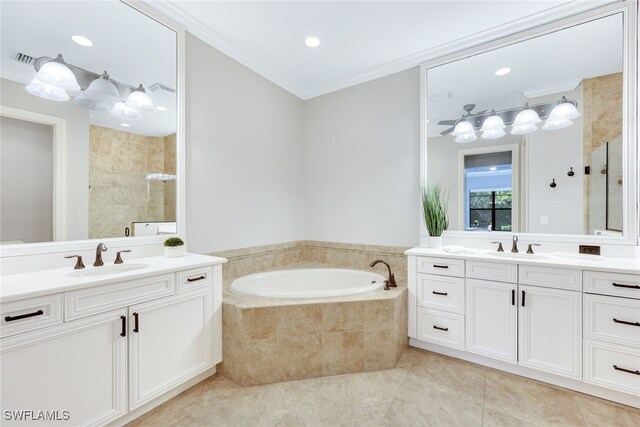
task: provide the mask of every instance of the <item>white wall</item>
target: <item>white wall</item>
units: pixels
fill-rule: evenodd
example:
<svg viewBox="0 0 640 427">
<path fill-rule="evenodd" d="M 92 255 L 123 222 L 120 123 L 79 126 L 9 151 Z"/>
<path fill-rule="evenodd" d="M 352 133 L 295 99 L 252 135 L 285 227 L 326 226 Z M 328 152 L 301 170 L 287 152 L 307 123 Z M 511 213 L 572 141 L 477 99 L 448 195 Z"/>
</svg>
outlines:
<svg viewBox="0 0 640 427">
<path fill-rule="evenodd" d="M 65 202 L 67 231 L 65 240 L 79 240 L 88 238 L 88 187 L 89 149 L 88 145 L 89 135 L 89 111 L 76 107 L 72 102 L 53 102 L 39 98 L 28 93 L 22 84 L 2 78 L 0 84 L 0 103 L 5 106 L 56 117 L 63 118 L 67 121 L 67 141 L 66 154 L 67 158 L 66 175 L 66 197 Z"/>
<path fill-rule="evenodd" d="M 304 239 L 304 217 L 302 147 L 303 101 L 233 60 L 188 33 L 186 43 L 186 200 L 187 239 L 189 250 L 201 253 Z"/>
<path fill-rule="evenodd" d="M 304 164 L 306 227 L 306 239 L 314 240 L 383 245 L 413 246 L 419 242 L 420 209 L 419 204 L 419 68 L 409 70 L 306 101 L 304 107 L 305 111 Z"/>
<path fill-rule="evenodd" d="M 49 242 L 53 237 L 53 144 L 53 130 L 51 126 L 5 117 L 0 118 L 0 241 L 20 241 L 26 243 Z"/>
</svg>

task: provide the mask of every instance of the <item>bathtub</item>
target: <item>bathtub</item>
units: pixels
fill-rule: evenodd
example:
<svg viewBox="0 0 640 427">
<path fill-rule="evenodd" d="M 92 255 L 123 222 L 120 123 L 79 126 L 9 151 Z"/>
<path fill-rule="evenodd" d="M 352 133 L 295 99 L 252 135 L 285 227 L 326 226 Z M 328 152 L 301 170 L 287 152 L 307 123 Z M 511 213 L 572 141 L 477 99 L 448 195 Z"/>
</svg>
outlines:
<svg viewBox="0 0 640 427">
<path fill-rule="evenodd" d="M 385 277 L 373 272 L 345 269 L 321 268 L 279 270 L 242 276 L 232 282 L 230 288 L 233 292 L 244 295 L 277 298 L 323 298 L 356 294 L 382 289 L 384 285 Z"/>
</svg>

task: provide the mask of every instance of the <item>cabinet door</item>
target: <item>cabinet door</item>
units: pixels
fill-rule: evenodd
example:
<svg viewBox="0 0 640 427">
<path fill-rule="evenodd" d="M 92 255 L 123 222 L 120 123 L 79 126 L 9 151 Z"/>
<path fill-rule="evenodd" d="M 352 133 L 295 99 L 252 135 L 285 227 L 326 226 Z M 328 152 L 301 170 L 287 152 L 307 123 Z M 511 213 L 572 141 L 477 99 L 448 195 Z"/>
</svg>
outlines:
<svg viewBox="0 0 640 427">
<path fill-rule="evenodd" d="M 3 339 L 0 357 L 0 369 L 2 373 L 1 390 L 2 426 L 16 425 L 102 425 L 126 413 L 127 349 L 127 337 L 123 336 L 126 311 L 120 310 L 93 316 L 80 320 L 49 327 Z M 28 419 L 39 416 L 38 411 L 49 411 L 49 415 L 67 421 L 42 420 L 14 422 L 7 420 L 5 411 L 11 411 L 12 417 L 17 416 L 20 410 L 36 410 Z"/>
<path fill-rule="evenodd" d="M 130 381 L 129 389 L 130 409 L 134 409 L 168 390 L 213 366 L 212 359 L 211 288 L 204 288 L 130 307 L 129 311 L 130 345 L 129 359 Z"/>
<path fill-rule="evenodd" d="M 514 363 L 517 361 L 517 318 L 516 285 L 512 284 L 470 279 L 466 280 L 466 351 Z"/>
<path fill-rule="evenodd" d="M 532 286 L 519 285 L 519 361 L 520 365 L 577 379 L 581 378 L 581 292 L 545 288 Z"/>
</svg>

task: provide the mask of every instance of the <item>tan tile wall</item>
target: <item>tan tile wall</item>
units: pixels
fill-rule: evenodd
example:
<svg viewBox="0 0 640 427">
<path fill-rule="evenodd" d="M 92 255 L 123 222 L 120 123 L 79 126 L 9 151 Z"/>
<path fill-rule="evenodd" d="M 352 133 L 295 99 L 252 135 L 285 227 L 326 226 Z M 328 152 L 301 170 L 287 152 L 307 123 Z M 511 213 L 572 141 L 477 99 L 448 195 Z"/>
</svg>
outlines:
<svg viewBox="0 0 640 427">
<path fill-rule="evenodd" d="M 177 165 L 177 158 L 176 151 L 177 147 L 176 142 L 176 133 L 167 136 L 163 138 L 164 150 L 164 173 L 176 175 Z M 174 181 L 168 181 L 164 186 L 164 221 L 176 221 L 176 185 L 177 181 L 173 180 Z"/>
<path fill-rule="evenodd" d="M 165 221 L 165 183 L 158 181 L 146 181 L 145 174 L 155 172 L 164 172 L 166 163 L 165 140 L 159 137 L 150 137 L 98 126 L 91 125 L 89 131 L 89 238 L 98 238 L 124 236 L 124 227 L 130 227 L 133 221 Z M 175 202 L 175 182 L 173 188 Z"/>
<path fill-rule="evenodd" d="M 282 267 L 286 265 L 299 263 L 304 260 L 304 241 L 283 243 L 224 251 L 211 253 L 210 255 L 226 258 L 228 262 L 223 269 L 223 280 L 227 280 L 275 268 Z"/>
</svg>

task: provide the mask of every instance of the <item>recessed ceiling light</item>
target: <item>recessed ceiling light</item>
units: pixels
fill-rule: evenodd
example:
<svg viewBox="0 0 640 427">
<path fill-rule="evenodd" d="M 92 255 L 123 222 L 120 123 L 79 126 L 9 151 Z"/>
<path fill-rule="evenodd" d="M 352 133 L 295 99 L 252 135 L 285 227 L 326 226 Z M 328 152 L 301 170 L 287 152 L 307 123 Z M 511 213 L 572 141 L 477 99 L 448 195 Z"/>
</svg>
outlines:
<svg viewBox="0 0 640 427">
<path fill-rule="evenodd" d="M 496 171 L 497 169 L 497 167 L 495 166 L 490 166 L 489 169 L 491 171 Z"/>
<path fill-rule="evenodd" d="M 315 47 L 319 46 L 320 42 L 320 40 L 316 37 L 307 37 L 305 40 L 305 45 L 309 47 Z"/>
<path fill-rule="evenodd" d="M 126 127 L 130 127 L 130 124 L 126 123 L 121 123 L 121 126 Z"/>
<path fill-rule="evenodd" d="M 93 42 L 87 38 L 83 36 L 79 35 L 74 35 L 73 37 L 72 35 L 72 40 L 76 43 L 82 46 L 89 47 L 93 46 Z"/>
<path fill-rule="evenodd" d="M 158 106 L 157 105 L 156 110 L 164 112 L 167 111 L 167 108 L 163 106 Z"/>
<path fill-rule="evenodd" d="M 507 74 L 512 70 L 508 67 L 503 67 L 505 68 L 501 68 L 497 70 L 496 70 L 494 74 L 497 76 L 502 76 Z"/>
</svg>

